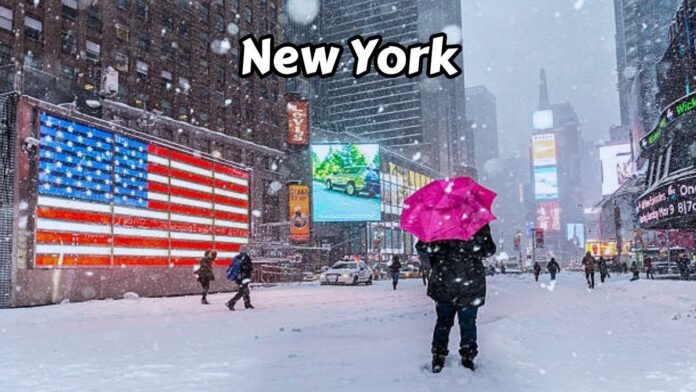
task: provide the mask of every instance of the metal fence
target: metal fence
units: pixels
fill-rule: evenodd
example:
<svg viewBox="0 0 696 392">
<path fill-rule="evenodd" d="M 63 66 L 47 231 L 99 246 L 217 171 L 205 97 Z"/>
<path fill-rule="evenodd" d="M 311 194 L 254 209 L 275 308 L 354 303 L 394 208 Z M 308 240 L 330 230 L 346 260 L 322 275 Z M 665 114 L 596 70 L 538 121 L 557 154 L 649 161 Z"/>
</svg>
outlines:
<svg viewBox="0 0 696 392">
<path fill-rule="evenodd" d="M 16 94 L 0 94 L 0 308 L 8 307 L 10 303 L 12 256 L 13 218 L 14 204 L 15 146 L 16 129 L 15 125 L 16 115 Z"/>
</svg>

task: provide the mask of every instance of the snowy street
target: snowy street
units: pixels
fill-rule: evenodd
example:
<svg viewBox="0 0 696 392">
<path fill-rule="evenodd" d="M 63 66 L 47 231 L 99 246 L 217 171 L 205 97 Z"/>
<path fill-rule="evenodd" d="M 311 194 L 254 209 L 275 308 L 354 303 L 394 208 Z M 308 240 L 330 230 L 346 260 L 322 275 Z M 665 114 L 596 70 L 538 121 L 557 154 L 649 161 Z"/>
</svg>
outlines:
<svg viewBox="0 0 696 392">
<path fill-rule="evenodd" d="M 453 331 L 447 367 L 437 376 L 424 370 L 430 360 L 429 347 L 435 312 L 420 280 L 403 280 L 396 292 L 383 281 L 371 287 L 328 287 L 309 285 L 252 290 L 256 310 L 229 312 L 223 305 L 230 294 L 213 294 L 210 306 L 201 306 L 197 296 L 92 302 L 0 311 L 0 389 L 11 391 L 194 391 L 324 391 L 328 390 L 431 391 L 456 390 L 481 391 L 696 391 L 696 352 L 692 348 L 696 318 L 696 297 L 693 283 L 653 281 L 628 282 L 628 275 L 619 276 L 589 293 L 580 274 L 563 272 L 554 290 L 534 283 L 531 277 L 499 276 L 489 279 L 488 302 L 479 315 L 479 368 L 475 374 L 458 366 L 456 326 Z"/>
</svg>

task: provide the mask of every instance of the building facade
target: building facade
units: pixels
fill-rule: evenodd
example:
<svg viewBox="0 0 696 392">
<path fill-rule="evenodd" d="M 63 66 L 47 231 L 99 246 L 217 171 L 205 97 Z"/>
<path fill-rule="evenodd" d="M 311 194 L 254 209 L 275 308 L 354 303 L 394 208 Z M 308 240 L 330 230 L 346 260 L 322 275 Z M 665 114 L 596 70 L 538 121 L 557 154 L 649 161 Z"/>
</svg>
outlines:
<svg viewBox="0 0 696 392">
<path fill-rule="evenodd" d="M 486 163 L 499 157 L 496 97 L 483 85 L 466 88 L 466 102 L 467 118 L 471 123 L 471 127 L 473 135 L 473 154 L 478 177 L 484 184 L 488 182 L 489 176 L 486 170 Z"/>
<path fill-rule="evenodd" d="M 386 78 L 374 72 L 357 79 L 352 76 L 353 60 L 346 57 L 334 77 L 323 80 L 321 85 L 318 121 L 333 129 L 349 132 L 367 140 L 378 143 L 408 157 L 415 157 L 422 163 L 440 172 L 465 174 L 473 164 L 465 147 L 472 140 L 465 116 L 465 88 L 463 75 L 453 79 L 420 77 L 410 78 Z M 427 41 L 431 35 L 442 31 L 446 26 L 461 26 L 461 5 L 455 0 L 434 1 L 396 0 L 369 3 L 344 0 L 329 0 L 324 2 L 318 25 L 324 42 L 345 42 L 356 34 L 366 37 L 380 35 L 387 42 L 395 42 L 405 46 Z M 456 61 L 463 68 L 462 58 L 460 53 Z"/>
<path fill-rule="evenodd" d="M 618 86 L 620 102 L 621 119 L 622 125 L 628 125 L 637 120 L 646 131 L 652 127 L 660 111 L 655 96 L 658 90 L 657 83 L 657 73 L 655 65 L 669 43 L 669 26 L 679 4 L 679 0 L 614 0 L 616 24 L 616 43 Z M 631 119 L 631 100 L 640 102 L 640 112 L 633 115 L 641 118 Z M 636 87 L 632 86 L 637 78 Z"/>
</svg>

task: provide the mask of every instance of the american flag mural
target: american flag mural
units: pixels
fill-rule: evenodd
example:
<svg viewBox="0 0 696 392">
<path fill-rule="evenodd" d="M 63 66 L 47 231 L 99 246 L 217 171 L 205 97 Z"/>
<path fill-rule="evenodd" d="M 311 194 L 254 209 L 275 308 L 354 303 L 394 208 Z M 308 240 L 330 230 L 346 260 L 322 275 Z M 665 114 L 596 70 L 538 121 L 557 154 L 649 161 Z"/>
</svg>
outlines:
<svg viewBox="0 0 696 392">
<path fill-rule="evenodd" d="M 248 172 L 155 143 L 81 124 L 45 113 L 40 113 L 40 130 L 38 194 L 36 217 L 35 266 L 121 266 L 136 265 L 167 266 L 196 264 L 206 249 L 217 249 L 219 259 L 233 257 L 249 240 L 249 183 Z"/>
</svg>

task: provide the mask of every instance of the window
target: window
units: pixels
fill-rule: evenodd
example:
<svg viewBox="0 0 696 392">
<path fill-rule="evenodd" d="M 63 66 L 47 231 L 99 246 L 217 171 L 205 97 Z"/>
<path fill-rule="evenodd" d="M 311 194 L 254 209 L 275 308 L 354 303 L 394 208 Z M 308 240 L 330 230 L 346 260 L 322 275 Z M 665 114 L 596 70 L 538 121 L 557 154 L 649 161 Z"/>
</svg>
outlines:
<svg viewBox="0 0 696 392">
<path fill-rule="evenodd" d="M 171 102 L 166 100 L 161 100 L 160 105 L 160 109 L 165 116 L 171 117 L 172 111 L 172 109 Z"/>
<path fill-rule="evenodd" d="M 252 10 L 249 6 L 245 6 L 244 8 L 243 15 L 244 20 L 248 23 L 251 23 L 253 16 Z"/>
<path fill-rule="evenodd" d="M 209 6 L 206 4 L 200 4 L 199 7 L 199 20 L 202 22 L 207 23 L 209 18 Z"/>
<path fill-rule="evenodd" d="M 218 14 L 216 14 L 215 17 L 215 29 L 219 32 L 223 32 L 225 28 L 224 23 L 224 19 L 222 15 Z"/>
<path fill-rule="evenodd" d="M 24 19 L 25 31 L 25 35 L 30 38 L 36 40 L 41 40 L 42 34 L 42 22 L 29 16 L 25 16 Z"/>
<path fill-rule="evenodd" d="M 147 79 L 149 71 L 149 65 L 143 61 L 137 60 L 136 63 L 136 74 L 139 81 L 143 81 Z"/>
<path fill-rule="evenodd" d="M 178 0 L 177 2 L 179 7 L 185 9 L 187 9 L 189 6 L 189 1 L 187 0 Z"/>
<path fill-rule="evenodd" d="M 163 13 L 160 18 L 160 26 L 165 29 L 168 30 L 172 30 L 173 24 L 171 16 Z"/>
<path fill-rule="evenodd" d="M 198 89 L 198 93 L 199 97 L 202 101 L 208 101 L 210 98 L 210 93 L 208 88 L 204 87 Z"/>
<path fill-rule="evenodd" d="M 119 52 L 115 52 L 114 56 L 115 62 L 115 67 L 114 67 L 117 71 L 124 72 L 128 72 L 129 68 L 129 60 L 128 56 L 123 53 Z"/>
<path fill-rule="evenodd" d="M 0 43 L 0 66 L 11 64 L 13 63 L 12 58 L 12 49 L 8 46 Z"/>
<path fill-rule="evenodd" d="M 61 41 L 62 45 L 61 48 L 63 53 L 75 55 L 76 51 L 76 40 L 75 35 L 71 29 L 66 31 L 62 31 L 61 36 Z"/>
<path fill-rule="evenodd" d="M 237 11 L 239 7 L 239 1 L 237 0 L 228 0 L 228 3 L 230 7 L 233 11 Z"/>
<path fill-rule="evenodd" d="M 118 92 L 117 97 L 123 100 L 128 97 L 128 89 L 126 83 L 119 83 Z"/>
<path fill-rule="evenodd" d="M 184 107 L 180 107 L 179 109 L 179 113 L 178 118 L 181 120 L 187 120 L 188 118 L 188 110 Z"/>
<path fill-rule="evenodd" d="M 171 44 L 172 43 L 167 40 L 163 40 L 161 43 L 160 52 L 160 56 L 164 59 L 169 61 L 172 57 L 172 51 Z"/>
<path fill-rule="evenodd" d="M 178 52 L 178 64 L 184 67 L 189 67 L 190 61 L 190 50 L 185 48 L 180 48 Z"/>
<path fill-rule="evenodd" d="M 100 68 L 94 68 L 90 67 L 84 75 L 84 84 L 85 82 L 84 89 L 90 91 L 94 90 L 95 86 L 97 85 L 97 81 L 100 80 Z"/>
<path fill-rule="evenodd" d="M 210 41 L 208 32 L 206 31 L 201 31 L 199 34 L 199 40 L 203 50 L 207 51 L 208 50 L 208 46 Z"/>
<path fill-rule="evenodd" d="M 136 44 L 139 49 L 143 51 L 148 51 L 150 47 L 150 40 L 149 33 L 145 31 L 142 31 L 138 33 L 137 40 Z"/>
<path fill-rule="evenodd" d="M 67 66 L 63 66 L 62 69 L 62 75 L 67 78 L 72 80 L 73 79 L 75 78 L 75 70 L 73 67 Z"/>
<path fill-rule="evenodd" d="M 101 29 L 101 12 L 98 5 L 91 5 L 88 9 L 88 14 L 87 23 L 88 27 L 97 29 Z"/>
<path fill-rule="evenodd" d="M 189 91 L 191 87 L 189 80 L 187 78 L 179 77 L 179 81 L 178 85 L 181 92 L 185 93 L 183 94 L 188 94 Z"/>
<path fill-rule="evenodd" d="M 162 70 L 164 71 L 161 71 L 161 77 L 162 87 L 166 89 L 171 89 L 172 75 L 170 72 L 166 71 Z"/>
<path fill-rule="evenodd" d="M 10 31 L 14 30 L 13 29 L 13 12 L 11 9 L 4 7 L 0 7 L 0 28 Z"/>
<path fill-rule="evenodd" d="M 121 40 L 126 41 L 130 40 L 129 39 L 129 27 L 125 25 L 118 23 L 115 24 L 116 33 L 116 37 Z"/>
<path fill-rule="evenodd" d="M 149 18 L 149 8 L 148 1 L 146 0 L 138 0 L 137 3 L 137 15 L 140 19 L 144 20 L 148 20 Z"/>
<path fill-rule="evenodd" d="M 118 0 L 117 3 L 118 8 L 122 10 L 128 10 L 129 6 L 129 0 Z"/>
<path fill-rule="evenodd" d="M 62 15 L 64 19 L 69 20 L 75 20 L 78 15 L 78 7 L 77 0 L 62 0 Z"/>
<path fill-rule="evenodd" d="M 216 68 L 216 79 L 217 83 L 222 84 L 226 83 L 225 82 L 225 68 L 222 66 L 218 65 Z"/>
<path fill-rule="evenodd" d="M 189 30 L 188 23 L 185 21 L 180 21 L 178 27 L 178 35 L 181 37 L 188 37 Z"/>
<path fill-rule="evenodd" d="M 134 101 L 135 105 L 139 107 L 144 107 L 148 100 L 149 100 L 149 96 L 142 92 L 138 92 L 140 93 L 137 93 L 135 98 Z"/>
<path fill-rule="evenodd" d="M 86 43 L 86 55 L 87 59 L 94 61 L 98 61 L 100 57 L 100 45 L 91 41 L 87 40 Z"/>
<path fill-rule="evenodd" d="M 209 65 L 208 61 L 204 58 L 203 58 L 199 60 L 199 70 L 203 75 L 208 76 L 209 74 L 209 70 L 208 72 Z"/>
</svg>

